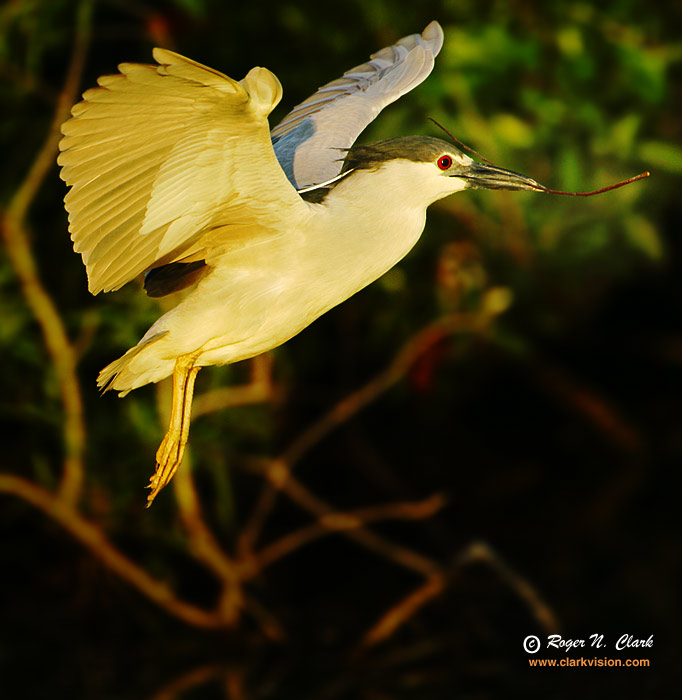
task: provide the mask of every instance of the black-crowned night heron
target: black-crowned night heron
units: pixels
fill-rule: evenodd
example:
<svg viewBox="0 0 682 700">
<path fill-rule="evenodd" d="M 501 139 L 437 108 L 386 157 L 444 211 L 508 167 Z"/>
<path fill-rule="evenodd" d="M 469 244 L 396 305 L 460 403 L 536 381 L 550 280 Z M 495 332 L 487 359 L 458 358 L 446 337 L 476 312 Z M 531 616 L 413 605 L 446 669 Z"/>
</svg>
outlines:
<svg viewBox="0 0 682 700">
<path fill-rule="evenodd" d="M 153 49 L 157 66 L 123 63 L 118 74 L 99 78 L 97 88 L 86 91 L 62 129 L 60 175 L 71 188 L 65 199 L 75 251 L 83 255 L 91 293 L 116 290 L 145 271 L 146 293 L 157 298 L 183 289 L 186 293 L 177 306 L 157 320 L 136 345 L 102 371 L 97 382 L 102 390 L 113 389 L 120 395 L 173 374 L 173 394 L 170 427 L 158 451 L 148 504 L 169 481 L 180 463 L 188 435 L 194 380 L 200 367 L 241 361 L 279 346 L 326 312 L 387 272 L 413 248 L 424 227 L 427 206 L 439 199 L 470 187 L 541 191 L 545 188 L 526 176 L 474 161 L 451 144 L 429 136 L 398 137 L 367 146 L 352 146 L 357 136 L 383 108 L 425 80 L 444 41 L 440 25 L 432 21 L 421 34 L 407 36 L 323 87 L 295 108 L 271 133 L 267 118 L 283 94 L 278 78 L 265 68 L 253 68 L 241 82 L 166 49 Z"/>
</svg>

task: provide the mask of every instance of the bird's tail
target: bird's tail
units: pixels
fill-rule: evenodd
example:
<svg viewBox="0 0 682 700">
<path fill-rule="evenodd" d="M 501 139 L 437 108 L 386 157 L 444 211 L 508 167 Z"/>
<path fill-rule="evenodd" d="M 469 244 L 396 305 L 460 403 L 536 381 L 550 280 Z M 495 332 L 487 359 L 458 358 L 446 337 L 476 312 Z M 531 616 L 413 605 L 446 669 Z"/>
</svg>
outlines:
<svg viewBox="0 0 682 700">
<path fill-rule="evenodd" d="M 118 391 L 121 398 L 130 391 L 151 381 L 158 381 L 161 377 L 154 378 L 146 377 L 144 372 L 136 371 L 131 365 L 138 355 L 150 345 L 168 334 L 167 330 L 142 340 L 135 346 L 131 348 L 122 356 L 105 367 L 98 376 L 97 383 L 101 393 L 111 390 Z"/>
</svg>

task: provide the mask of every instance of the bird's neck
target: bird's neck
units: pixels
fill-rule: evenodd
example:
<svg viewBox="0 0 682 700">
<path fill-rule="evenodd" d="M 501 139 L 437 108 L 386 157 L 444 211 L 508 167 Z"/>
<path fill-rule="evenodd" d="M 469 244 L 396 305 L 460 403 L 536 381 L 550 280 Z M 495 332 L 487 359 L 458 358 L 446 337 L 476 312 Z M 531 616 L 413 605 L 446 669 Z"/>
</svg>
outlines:
<svg viewBox="0 0 682 700">
<path fill-rule="evenodd" d="M 316 208 L 316 230 L 309 244 L 308 253 L 326 267 L 318 274 L 330 276 L 330 267 L 334 267 L 335 291 L 339 297 L 347 298 L 380 277 L 404 257 L 419 239 L 425 225 L 426 205 L 423 198 L 419 201 L 410 195 L 407 186 L 382 188 L 376 179 L 377 173 L 373 171 L 360 171 L 353 174 L 331 190 L 322 204 L 312 206 Z"/>
<path fill-rule="evenodd" d="M 419 190 L 419 179 L 415 180 L 409 168 L 387 165 L 377 170 L 358 170 L 339 182 L 328 194 L 323 204 L 331 220 L 340 225 L 331 227 L 350 245 L 357 244 L 360 248 L 371 247 L 381 242 L 385 248 L 393 248 L 396 258 L 391 262 L 391 266 L 403 257 L 419 239 L 425 223 L 426 209 L 432 201 Z"/>
</svg>

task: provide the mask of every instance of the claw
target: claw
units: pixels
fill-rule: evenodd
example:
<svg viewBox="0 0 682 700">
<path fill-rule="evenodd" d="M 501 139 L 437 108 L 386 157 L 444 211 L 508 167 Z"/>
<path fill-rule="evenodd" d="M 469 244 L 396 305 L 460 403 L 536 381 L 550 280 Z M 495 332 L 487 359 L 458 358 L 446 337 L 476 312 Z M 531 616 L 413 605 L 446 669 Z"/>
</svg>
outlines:
<svg viewBox="0 0 682 700">
<path fill-rule="evenodd" d="M 195 354 L 180 356 L 176 361 L 173 376 L 173 390 L 171 416 L 168 430 L 156 454 L 156 469 L 148 486 L 151 490 L 148 496 L 147 507 L 150 507 L 156 496 L 170 481 L 181 463 L 188 438 L 191 414 L 191 408 L 195 379 L 200 367 L 195 365 L 200 353 Z"/>
</svg>

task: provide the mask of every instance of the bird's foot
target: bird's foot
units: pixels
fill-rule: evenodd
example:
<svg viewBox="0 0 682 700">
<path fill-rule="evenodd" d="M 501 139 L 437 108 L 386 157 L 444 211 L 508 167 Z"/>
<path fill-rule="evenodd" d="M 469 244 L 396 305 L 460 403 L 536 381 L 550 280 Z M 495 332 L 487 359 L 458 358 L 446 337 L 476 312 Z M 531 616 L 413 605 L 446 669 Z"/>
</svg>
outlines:
<svg viewBox="0 0 682 700">
<path fill-rule="evenodd" d="M 156 470 L 152 477 L 148 486 L 151 490 L 148 496 L 147 507 L 150 507 L 155 498 L 158 494 L 171 480 L 178 468 L 183 458 L 186 441 L 182 441 L 182 436 L 178 435 L 176 431 L 169 430 L 166 434 L 156 454 Z"/>
<path fill-rule="evenodd" d="M 182 461 L 189 434 L 191 407 L 195 378 L 200 368 L 195 364 L 200 354 L 199 352 L 181 356 L 177 358 L 173 374 L 173 388 L 171 414 L 169 428 L 156 454 L 156 469 L 148 486 L 151 490 L 148 495 L 147 508 L 151 505 L 158 493 L 169 483 Z"/>
</svg>

